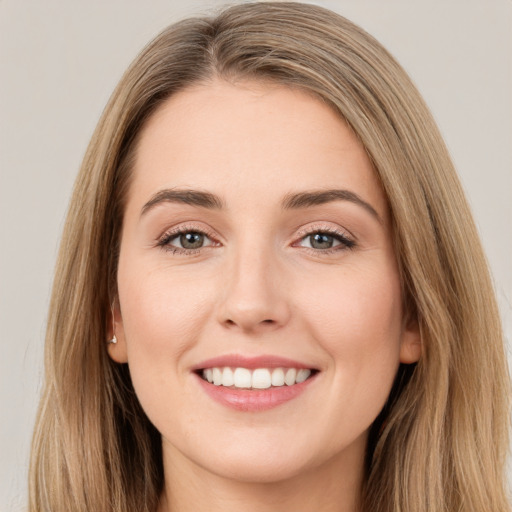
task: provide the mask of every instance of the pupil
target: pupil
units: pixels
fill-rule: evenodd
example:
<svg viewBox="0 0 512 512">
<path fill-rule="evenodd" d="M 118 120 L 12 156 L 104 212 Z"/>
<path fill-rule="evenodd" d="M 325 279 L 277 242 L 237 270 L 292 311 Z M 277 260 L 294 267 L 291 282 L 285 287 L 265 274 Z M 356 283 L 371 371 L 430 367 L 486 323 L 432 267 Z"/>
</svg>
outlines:
<svg viewBox="0 0 512 512">
<path fill-rule="evenodd" d="M 200 233 L 194 232 L 191 232 L 180 235 L 180 240 L 181 246 L 186 249 L 194 249 L 202 247 L 204 240 L 204 235 Z"/>
<path fill-rule="evenodd" d="M 310 243 L 312 248 L 319 249 L 328 249 L 332 247 L 333 243 L 333 237 L 329 235 L 320 233 L 316 233 L 310 237 Z"/>
</svg>

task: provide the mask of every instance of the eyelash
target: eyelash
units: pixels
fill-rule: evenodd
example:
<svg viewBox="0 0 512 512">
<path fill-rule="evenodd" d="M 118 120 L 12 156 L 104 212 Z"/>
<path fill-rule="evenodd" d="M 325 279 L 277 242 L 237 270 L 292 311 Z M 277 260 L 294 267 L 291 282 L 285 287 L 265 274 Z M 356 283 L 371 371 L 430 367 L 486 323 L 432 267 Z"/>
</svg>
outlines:
<svg viewBox="0 0 512 512">
<path fill-rule="evenodd" d="M 208 247 L 219 245 L 219 243 L 211 233 L 204 229 L 200 229 L 193 226 L 182 226 L 164 233 L 157 242 L 157 246 L 164 250 L 173 254 L 177 254 L 191 256 L 196 254 Z M 170 242 L 182 235 L 188 234 L 195 233 L 203 236 L 212 242 L 210 245 L 197 248 L 198 249 L 189 249 L 177 247 L 170 245 Z"/>
<path fill-rule="evenodd" d="M 164 233 L 157 242 L 157 246 L 170 253 L 183 255 L 192 256 L 209 247 L 214 247 L 219 245 L 219 243 L 212 234 L 206 230 L 197 228 L 192 226 L 183 226 Z M 312 247 L 304 247 L 302 248 L 316 255 L 327 255 L 346 250 L 350 250 L 356 248 L 356 242 L 344 232 L 330 228 L 313 226 L 300 232 L 298 240 L 291 245 L 294 247 L 300 247 L 299 243 L 316 234 L 321 234 L 330 236 L 340 243 L 339 245 L 326 249 L 316 249 Z M 170 245 L 170 242 L 182 235 L 191 233 L 200 234 L 211 241 L 210 245 L 200 247 L 196 249 L 187 249 Z"/>
<path fill-rule="evenodd" d="M 302 248 L 316 255 L 328 255 L 342 251 L 354 249 L 356 247 L 356 243 L 354 239 L 348 236 L 346 232 L 333 228 L 322 226 L 312 226 L 300 232 L 298 241 L 291 244 L 297 247 L 299 243 L 316 234 L 327 235 L 333 237 L 336 241 L 340 242 L 340 244 L 331 248 L 325 249 L 317 249 L 310 247 L 304 247 Z"/>
</svg>

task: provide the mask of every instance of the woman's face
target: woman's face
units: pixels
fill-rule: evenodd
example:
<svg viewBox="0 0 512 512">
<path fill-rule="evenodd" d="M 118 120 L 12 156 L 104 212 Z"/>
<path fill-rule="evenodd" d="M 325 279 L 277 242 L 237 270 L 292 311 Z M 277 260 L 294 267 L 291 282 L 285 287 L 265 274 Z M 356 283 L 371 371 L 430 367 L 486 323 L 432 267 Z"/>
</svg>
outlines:
<svg viewBox="0 0 512 512">
<path fill-rule="evenodd" d="M 385 403 L 400 363 L 418 360 L 420 348 L 416 327 L 404 324 L 399 277 L 386 201 L 363 146 L 344 122 L 316 98 L 289 88 L 245 82 L 236 85 L 216 81 L 177 93 L 158 109 L 141 133 L 124 220 L 118 274 L 119 305 L 114 326 L 119 342 L 108 349 L 114 361 L 128 362 L 135 391 L 150 420 L 162 434 L 164 458 L 173 465 L 246 481 L 276 481 L 322 467 L 361 467 L 368 429 Z"/>
</svg>

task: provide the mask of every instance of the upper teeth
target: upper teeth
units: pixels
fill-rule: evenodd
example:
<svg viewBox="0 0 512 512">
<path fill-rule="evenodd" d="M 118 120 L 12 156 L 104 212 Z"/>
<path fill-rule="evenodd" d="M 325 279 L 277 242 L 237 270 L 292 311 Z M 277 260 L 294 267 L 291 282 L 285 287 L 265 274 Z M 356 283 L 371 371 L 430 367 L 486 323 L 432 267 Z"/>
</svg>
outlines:
<svg viewBox="0 0 512 512">
<path fill-rule="evenodd" d="M 252 370 L 240 367 L 236 368 L 226 367 L 214 367 L 212 368 L 204 369 L 202 373 L 203 378 L 214 385 L 247 389 L 266 389 L 275 386 L 291 385 L 305 381 L 311 374 L 311 370 L 307 369 L 283 368 L 268 369 L 266 368 L 260 368 Z"/>
</svg>

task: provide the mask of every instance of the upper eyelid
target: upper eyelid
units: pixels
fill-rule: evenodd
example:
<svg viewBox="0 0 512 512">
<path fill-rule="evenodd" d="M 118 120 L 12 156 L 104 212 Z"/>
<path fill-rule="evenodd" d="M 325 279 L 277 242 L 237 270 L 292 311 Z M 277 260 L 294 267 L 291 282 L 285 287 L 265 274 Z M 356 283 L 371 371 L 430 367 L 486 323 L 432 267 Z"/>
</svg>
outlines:
<svg viewBox="0 0 512 512">
<path fill-rule="evenodd" d="M 342 235 L 354 241 L 357 239 L 349 230 L 343 227 L 338 225 L 334 226 L 321 223 L 311 223 L 313 224 L 308 224 L 300 228 L 298 228 L 296 237 L 299 239 L 314 233 L 323 232 L 328 233 L 334 235 Z"/>
<path fill-rule="evenodd" d="M 206 228 L 202 226 L 200 227 L 196 225 L 192 224 L 185 223 L 181 223 L 175 226 L 165 229 L 157 238 L 158 241 L 173 236 L 177 236 L 184 233 L 191 232 L 196 232 L 204 235 L 218 242 L 220 237 L 215 234 L 213 230 Z"/>
</svg>

